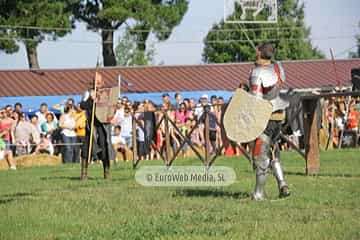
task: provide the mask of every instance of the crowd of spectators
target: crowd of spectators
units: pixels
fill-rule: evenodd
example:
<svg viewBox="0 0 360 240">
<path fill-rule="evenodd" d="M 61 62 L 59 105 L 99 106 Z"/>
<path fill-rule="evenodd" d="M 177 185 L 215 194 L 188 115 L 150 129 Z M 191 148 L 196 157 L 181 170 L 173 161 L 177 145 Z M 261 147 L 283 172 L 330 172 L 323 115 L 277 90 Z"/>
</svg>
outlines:
<svg viewBox="0 0 360 240">
<path fill-rule="evenodd" d="M 340 142 L 344 143 L 344 134 L 349 135 L 353 135 L 356 140 L 354 141 L 359 141 L 359 120 L 360 122 L 359 113 L 359 98 L 352 99 L 341 97 L 343 98 L 336 98 L 334 97 L 324 101 L 324 110 L 325 112 L 323 120 L 324 130 L 326 130 L 326 135 L 328 139 L 327 147 L 333 147 L 338 148 L 341 143 Z"/>
<path fill-rule="evenodd" d="M 8 161 L 10 168 L 15 169 L 15 164 L 12 157 L 17 156 L 44 153 L 52 155 L 61 153 L 64 162 L 80 162 L 79 156 L 81 145 L 85 136 L 86 117 L 85 112 L 81 110 L 79 106 L 74 106 L 74 100 L 69 98 L 61 111 L 52 112 L 46 103 L 41 103 L 39 111 L 28 113 L 23 112 L 21 103 L 16 103 L 13 109 L 11 105 L 5 106 L 0 112 L 0 147 L 3 146 L 0 151 L 6 153 L 6 157 L 2 157 Z"/>
<path fill-rule="evenodd" d="M 111 140 L 114 148 L 126 160 L 130 160 L 133 149 L 133 135 L 136 130 L 136 138 L 137 154 L 140 160 L 162 159 L 160 155 L 166 151 L 166 133 L 165 128 L 169 129 L 171 151 L 174 153 L 180 150 L 182 158 L 190 155 L 188 143 L 182 144 L 184 140 L 183 136 L 190 134 L 189 138 L 192 145 L 200 149 L 205 149 L 204 111 L 208 111 L 209 127 L 209 142 L 207 148 L 210 154 L 215 154 L 223 144 L 227 146 L 220 153 L 240 154 L 240 150 L 236 144 L 224 140 L 221 125 L 225 102 L 221 96 L 209 96 L 205 94 L 198 99 L 192 98 L 182 98 L 181 93 L 176 93 L 172 102 L 169 94 L 162 95 L 162 104 L 156 105 L 150 100 L 146 99 L 141 102 L 132 102 L 126 97 L 119 98 L 114 109 L 114 115 L 111 121 L 113 128 Z M 43 153 L 52 154 L 61 154 L 64 163 L 80 163 L 80 154 L 86 131 L 86 113 L 81 109 L 80 104 L 75 105 L 74 99 L 68 99 L 62 108 L 58 111 L 50 111 L 46 103 L 41 104 L 38 112 L 24 114 L 21 103 L 17 103 L 13 106 L 9 105 L 0 110 L 0 159 L 6 159 L 11 169 L 17 169 L 14 160 L 14 156 Z M 322 124 L 329 131 L 328 136 L 332 138 L 334 145 L 338 144 L 341 132 L 350 129 L 358 134 L 359 114 L 354 107 L 356 103 L 353 99 L 346 107 L 346 102 L 333 98 L 325 101 L 323 107 L 325 111 L 325 117 Z M 165 116 L 174 123 L 174 125 L 162 120 Z M 136 125 L 133 129 L 133 118 L 136 118 Z M 281 148 L 286 148 L 285 143 Z"/>
<path fill-rule="evenodd" d="M 212 96 L 209 98 L 205 93 L 198 101 L 194 98 L 186 99 L 182 99 L 180 93 L 176 93 L 174 97 L 174 104 L 171 103 L 170 95 L 165 93 L 162 97 L 162 103 L 157 106 L 150 100 L 146 99 L 142 102 L 131 102 L 125 97 L 119 99 L 116 105 L 115 114 L 111 122 L 117 129 L 116 134 L 113 138 L 113 143 L 117 144 L 117 148 L 124 153 L 125 159 L 132 147 L 132 128 L 133 117 L 136 119 L 137 153 L 141 160 L 161 159 L 160 154 L 163 154 L 165 149 L 166 135 L 165 128 L 168 127 L 169 131 L 171 148 L 174 153 L 181 147 L 181 153 L 182 157 L 187 157 L 189 153 L 187 144 L 181 144 L 187 134 L 191 132 L 191 140 L 192 144 L 200 148 L 205 146 L 203 111 L 205 106 L 209 106 L 209 119 L 210 139 L 211 145 L 209 146 L 210 154 L 214 154 L 221 144 L 221 128 L 217 123 L 221 122 L 224 100 L 222 97 Z M 170 123 L 166 126 L 166 121 L 162 121 L 165 115 L 174 125 Z M 155 130 L 155 126 L 160 126 L 156 129 Z M 152 142 L 157 144 L 151 144 Z"/>
</svg>

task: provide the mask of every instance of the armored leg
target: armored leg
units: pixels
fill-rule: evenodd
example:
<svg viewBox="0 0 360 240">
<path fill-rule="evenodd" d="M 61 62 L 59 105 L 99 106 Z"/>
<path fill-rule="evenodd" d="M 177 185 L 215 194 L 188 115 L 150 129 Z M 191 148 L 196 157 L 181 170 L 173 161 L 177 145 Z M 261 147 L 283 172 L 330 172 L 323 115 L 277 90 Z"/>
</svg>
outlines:
<svg viewBox="0 0 360 240">
<path fill-rule="evenodd" d="M 279 145 L 275 145 L 275 148 L 273 152 L 272 153 L 273 156 L 272 157 L 271 165 L 272 171 L 277 181 L 279 190 L 279 197 L 286 197 L 290 195 L 289 189 L 287 183 L 286 183 L 283 171 L 280 160 L 280 152 L 278 146 Z"/>
<path fill-rule="evenodd" d="M 281 165 L 279 159 L 275 159 L 271 161 L 271 163 L 272 171 L 277 181 L 279 189 L 280 189 L 285 186 L 287 186 Z"/>
<path fill-rule="evenodd" d="M 253 195 L 253 199 L 256 200 L 261 200 L 265 199 L 265 185 L 270 166 L 270 139 L 267 135 L 263 134 L 256 140 L 253 151 L 253 162 L 256 175 L 256 180 L 255 189 Z"/>
</svg>

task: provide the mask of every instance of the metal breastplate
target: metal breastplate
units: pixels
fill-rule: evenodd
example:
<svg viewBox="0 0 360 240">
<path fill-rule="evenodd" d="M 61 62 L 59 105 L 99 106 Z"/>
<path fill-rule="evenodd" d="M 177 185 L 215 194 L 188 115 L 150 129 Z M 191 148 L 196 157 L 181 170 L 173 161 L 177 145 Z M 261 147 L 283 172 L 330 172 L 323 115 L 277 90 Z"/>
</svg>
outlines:
<svg viewBox="0 0 360 240">
<path fill-rule="evenodd" d="M 256 68 L 256 71 L 258 71 L 258 80 L 261 85 L 263 89 L 263 99 L 267 100 L 271 102 L 273 106 L 273 112 L 279 111 L 280 110 L 284 110 L 289 106 L 289 102 L 285 100 L 280 97 L 280 88 L 279 77 L 278 72 L 277 74 L 275 70 L 274 63 L 270 65 Z M 282 68 L 281 71 L 283 71 Z"/>
</svg>

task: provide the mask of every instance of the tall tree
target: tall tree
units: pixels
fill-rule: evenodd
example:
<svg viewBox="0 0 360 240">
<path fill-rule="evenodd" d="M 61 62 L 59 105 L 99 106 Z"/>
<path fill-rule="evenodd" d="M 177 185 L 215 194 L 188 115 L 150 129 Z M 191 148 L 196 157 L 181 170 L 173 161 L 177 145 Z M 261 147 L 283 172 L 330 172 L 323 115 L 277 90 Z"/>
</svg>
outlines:
<svg viewBox="0 0 360 240">
<path fill-rule="evenodd" d="M 188 5 L 188 0 L 101 0 L 81 0 L 80 3 L 75 5 L 74 9 L 75 17 L 87 23 L 88 29 L 95 31 L 101 31 L 104 66 L 112 66 L 116 65 L 116 59 L 114 51 L 114 31 L 127 22 L 132 22 L 132 31 L 136 38 L 138 48 L 143 51 L 146 49 L 146 40 L 148 39 L 150 32 L 154 32 L 156 37 L 160 40 L 165 40 L 170 36 L 172 29 L 180 23 L 187 9 Z"/>
<path fill-rule="evenodd" d="M 59 37 L 63 36 L 71 30 L 65 30 L 73 27 L 73 21 L 71 18 L 71 9 L 65 0 L 39 0 L 35 1 L 25 0 L 0 0 L 0 23 L 3 27 L 0 28 L 0 50 L 2 50 L 9 54 L 17 52 L 19 50 L 19 46 L 17 40 L 21 41 L 25 46 L 29 68 L 39 68 L 39 65 L 37 51 L 37 46 L 46 38 L 51 40 L 55 40 Z M 57 30 L 53 28 L 61 28 L 61 30 Z"/>
<path fill-rule="evenodd" d="M 155 49 L 153 45 L 148 46 L 146 49 L 141 49 L 137 46 L 136 41 L 136 36 L 132 35 L 128 29 L 127 29 L 121 38 L 119 38 L 119 41 L 115 49 L 115 53 L 117 65 L 124 66 L 131 66 L 150 65 L 153 63 L 155 54 Z"/>
<path fill-rule="evenodd" d="M 353 52 L 350 52 L 349 55 L 350 58 L 360 58 L 360 35 L 359 33 L 356 37 L 357 45 L 357 51 Z M 360 27 L 360 21 L 359 23 L 359 29 Z"/>
<path fill-rule="evenodd" d="M 324 55 L 315 47 L 313 47 L 309 38 L 311 30 L 305 26 L 304 17 L 304 4 L 300 4 L 300 0 L 278 0 L 278 22 L 273 24 L 233 24 L 227 23 L 223 20 L 219 23 L 214 25 L 207 35 L 204 41 L 205 45 L 203 53 L 203 61 L 219 63 L 228 62 L 233 62 L 252 61 L 255 59 L 254 48 L 248 38 L 255 44 L 264 41 L 272 41 L 277 49 L 275 58 L 279 60 L 287 60 L 324 58 Z M 242 12 L 241 6 L 235 2 L 235 10 L 233 14 L 227 18 L 229 20 L 240 19 Z"/>
</svg>

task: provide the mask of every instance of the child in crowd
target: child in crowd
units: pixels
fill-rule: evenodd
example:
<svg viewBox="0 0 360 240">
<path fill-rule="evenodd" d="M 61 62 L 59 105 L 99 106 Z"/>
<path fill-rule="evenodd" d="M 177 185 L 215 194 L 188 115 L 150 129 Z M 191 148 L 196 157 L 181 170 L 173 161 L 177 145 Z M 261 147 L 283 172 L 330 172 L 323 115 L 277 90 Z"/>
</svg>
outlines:
<svg viewBox="0 0 360 240">
<path fill-rule="evenodd" d="M 118 125 L 114 127 L 114 134 L 111 138 L 112 143 L 115 151 L 115 153 L 122 153 L 124 161 L 126 161 L 130 159 L 129 149 L 126 147 L 126 143 L 125 139 L 121 136 L 121 126 Z M 118 159 L 119 158 L 115 159 L 118 160 Z"/>
<path fill-rule="evenodd" d="M 0 161 L 4 159 L 7 161 L 8 165 L 10 170 L 16 170 L 16 166 L 15 162 L 13 158 L 12 151 L 7 149 L 5 141 L 4 142 L 3 137 L 7 134 L 6 131 L 1 131 L 0 134 Z"/>
<path fill-rule="evenodd" d="M 36 147 L 34 152 L 32 153 L 34 154 L 38 154 L 40 153 L 53 155 L 54 153 L 54 148 L 52 144 L 50 139 L 50 135 L 48 134 L 41 133 L 40 136 L 40 142 Z"/>
</svg>

